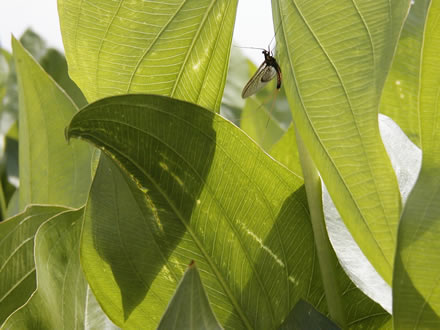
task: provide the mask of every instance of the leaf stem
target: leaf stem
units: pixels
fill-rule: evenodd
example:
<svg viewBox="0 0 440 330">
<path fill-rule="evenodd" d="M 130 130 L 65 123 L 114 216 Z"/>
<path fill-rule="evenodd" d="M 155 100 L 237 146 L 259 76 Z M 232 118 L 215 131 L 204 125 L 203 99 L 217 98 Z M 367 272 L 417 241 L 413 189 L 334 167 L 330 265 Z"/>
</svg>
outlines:
<svg viewBox="0 0 440 330">
<path fill-rule="evenodd" d="M 304 179 L 311 220 L 323 284 L 330 317 L 343 328 L 347 327 L 342 296 L 337 279 L 337 274 L 336 270 L 338 261 L 330 242 L 328 236 L 325 224 L 323 209 L 321 181 L 317 169 L 295 126 L 295 128 L 298 150 Z"/>
</svg>

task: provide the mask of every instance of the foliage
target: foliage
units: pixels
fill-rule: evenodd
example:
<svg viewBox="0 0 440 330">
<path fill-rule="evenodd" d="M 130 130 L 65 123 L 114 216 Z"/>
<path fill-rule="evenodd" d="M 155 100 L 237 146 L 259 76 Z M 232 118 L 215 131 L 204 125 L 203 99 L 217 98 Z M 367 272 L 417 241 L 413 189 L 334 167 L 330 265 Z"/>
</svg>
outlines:
<svg viewBox="0 0 440 330">
<path fill-rule="evenodd" d="M 275 102 L 270 85 L 258 95 L 242 101 L 240 91 L 256 68 L 231 45 L 237 1 L 149 1 L 117 2 L 57 0 L 66 57 L 47 46 L 38 35 L 28 30 L 19 40 L 12 39 L 13 53 L 0 51 L 0 133 L 5 141 L 0 160 L 0 291 L 0 323 L 4 329 L 111 328 L 206 328 L 255 329 L 366 328 L 434 328 L 440 326 L 440 297 L 438 283 L 440 152 L 438 117 L 440 31 L 436 24 L 440 14 L 440 3 L 374 0 L 362 3 L 343 0 L 327 2 L 272 0 L 277 58 L 283 72 L 283 87 Z M 421 171 L 416 164 L 422 150 Z"/>
</svg>

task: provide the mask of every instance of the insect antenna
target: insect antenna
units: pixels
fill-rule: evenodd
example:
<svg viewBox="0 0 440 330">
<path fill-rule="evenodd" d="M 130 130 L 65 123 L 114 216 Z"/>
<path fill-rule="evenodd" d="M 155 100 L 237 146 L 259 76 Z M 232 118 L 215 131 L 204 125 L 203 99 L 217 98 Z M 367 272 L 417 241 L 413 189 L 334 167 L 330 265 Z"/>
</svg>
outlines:
<svg viewBox="0 0 440 330">
<path fill-rule="evenodd" d="M 232 47 L 239 48 L 250 49 L 265 50 L 265 49 L 257 47 L 253 47 L 241 46 L 235 46 L 235 45 Z"/>
<path fill-rule="evenodd" d="M 281 25 L 281 21 L 280 21 L 276 29 L 275 30 L 274 36 L 272 38 L 268 46 L 268 50 L 270 50 L 270 46 L 274 40 L 279 29 Z"/>
</svg>

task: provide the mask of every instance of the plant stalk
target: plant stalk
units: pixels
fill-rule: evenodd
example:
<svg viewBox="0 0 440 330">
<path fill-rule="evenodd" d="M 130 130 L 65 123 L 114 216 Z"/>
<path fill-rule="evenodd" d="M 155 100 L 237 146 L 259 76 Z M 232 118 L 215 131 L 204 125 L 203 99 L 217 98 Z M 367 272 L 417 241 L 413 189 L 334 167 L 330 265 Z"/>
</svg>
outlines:
<svg viewBox="0 0 440 330">
<path fill-rule="evenodd" d="M 320 177 L 313 161 L 300 136 L 296 127 L 295 128 L 296 137 L 298 149 L 305 185 L 311 220 L 320 269 L 330 317 L 334 321 L 343 329 L 347 328 L 344 306 L 342 299 L 342 293 L 339 287 L 337 276 L 337 269 L 338 261 L 329 239 L 325 223 L 322 198 L 322 189 Z"/>
</svg>

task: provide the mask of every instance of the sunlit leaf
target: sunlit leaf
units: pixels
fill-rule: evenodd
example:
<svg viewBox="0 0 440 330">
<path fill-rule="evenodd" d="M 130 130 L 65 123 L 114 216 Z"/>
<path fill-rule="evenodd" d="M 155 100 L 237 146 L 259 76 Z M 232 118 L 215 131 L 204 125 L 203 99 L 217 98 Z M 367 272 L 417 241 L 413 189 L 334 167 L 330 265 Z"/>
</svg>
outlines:
<svg viewBox="0 0 440 330">
<path fill-rule="evenodd" d="M 106 96 L 127 93 L 150 93 L 166 95 L 196 103 L 215 111 L 219 111 L 226 75 L 236 11 L 237 0 L 170 0 L 166 4 L 158 1 L 128 2 L 104 2 L 97 0 L 82 2 L 67 0 L 58 0 L 61 30 L 70 74 L 90 102 Z"/>
<path fill-rule="evenodd" d="M 420 146 L 420 125 L 418 108 L 419 96 L 421 62 L 423 39 L 426 17 L 430 0 L 416 0 L 412 6 L 402 31 L 392 66 L 385 85 L 380 106 L 380 111 L 393 119 L 403 130 L 415 145 Z"/>
<path fill-rule="evenodd" d="M 402 25 L 409 7 L 409 1 L 374 0 L 366 2 L 355 2 L 347 0 L 335 0 L 325 6 L 320 2 L 280 0 L 272 0 L 275 11 L 275 26 L 281 24 L 277 36 L 277 57 L 283 71 L 284 85 L 297 129 L 318 170 L 324 181 L 337 208 L 354 238 L 370 261 L 385 280 L 391 282 L 397 227 L 400 214 L 401 202 L 396 177 L 380 137 L 377 120 L 380 97 Z"/>
<path fill-rule="evenodd" d="M 440 27 L 438 23 L 440 16 L 440 2 L 432 1 L 428 12 L 421 58 L 419 99 L 417 108 L 419 112 L 420 124 L 420 142 L 422 150 L 422 167 L 416 184 L 409 197 L 404 209 L 399 227 L 393 284 L 393 306 L 394 324 L 396 328 L 431 329 L 440 327 L 440 284 L 439 280 L 440 268 L 440 202 L 440 122 L 439 95 L 440 68 L 438 57 L 440 50 Z"/>
</svg>

